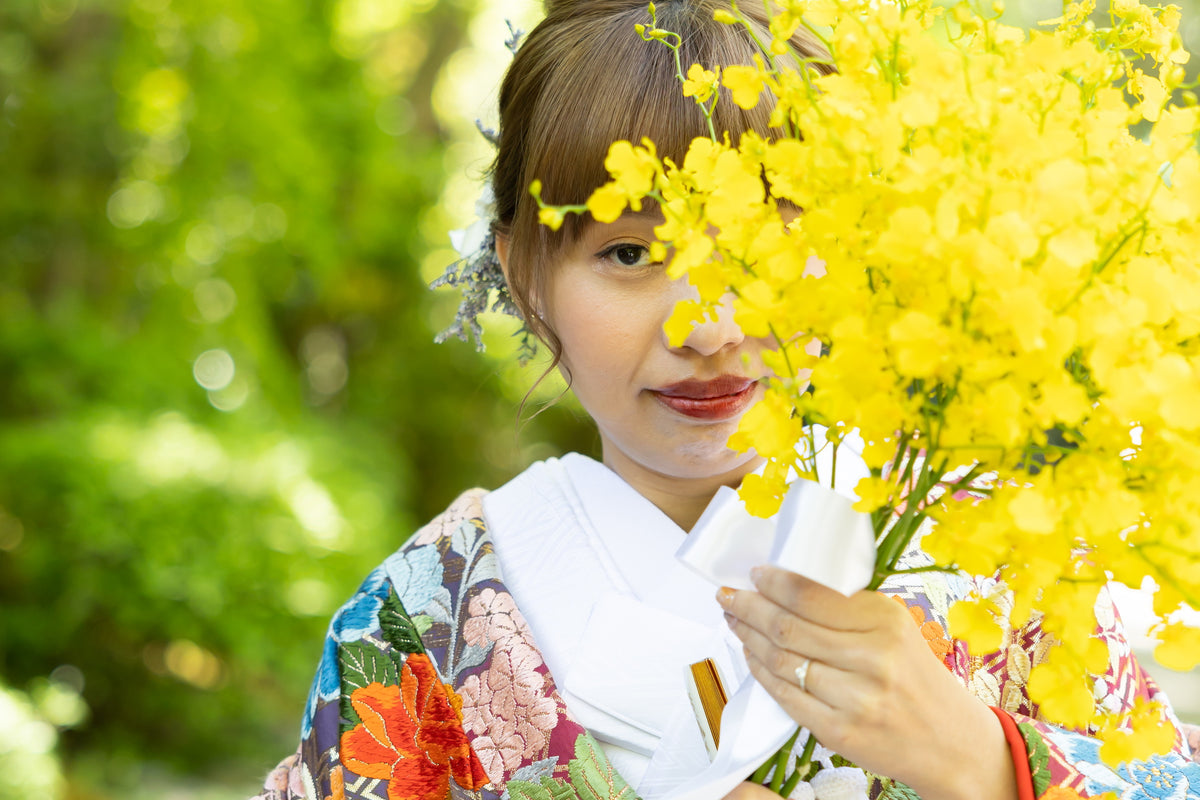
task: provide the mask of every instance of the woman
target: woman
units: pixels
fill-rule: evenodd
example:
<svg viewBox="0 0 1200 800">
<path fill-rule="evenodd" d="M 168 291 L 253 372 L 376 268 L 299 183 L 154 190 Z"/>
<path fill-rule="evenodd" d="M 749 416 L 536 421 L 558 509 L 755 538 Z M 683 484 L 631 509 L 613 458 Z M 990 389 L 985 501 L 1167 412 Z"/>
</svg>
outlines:
<svg viewBox="0 0 1200 800">
<path fill-rule="evenodd" d="M 676 302 L 693 291 L 649 259 L 656 213 L 628 213 L 610 225 L 570 218 L 559 233 L 541 226 L 528 186 L 540 179 L 547 202 L 577 205 L 607 179 L 602 162 L 612 140 L 652 138 L 661 153 L 679 161 L 690 140 L 708 130 L 694 103 L 680 95 L 672 53 L 633 32 L 646 18 L 644 0 L 550 0 L 546 18 L 519 49 L 501 87 L 498 155 L 491 176 L 495 199 L 494 254 L 475 263 L 502 267 L 508 294 L 531 331 L 544 342 L 600 433 L 603 464 L 575 454 L 536 464 L 495 493 L 467 492 L 372 574 L 334 620 L 303 722 L 301 749 L 268 777 L 265 797 L 597 797 L 663 797 L 708 763 L 680 678 L 685 666 L 709 656 L 740 680 L 752 676 L 826 748 L 824 774 L 850 783 L 852 795 L 926 798 L 1025 798 L 1054 787 L 1073 787 L 1088 797 L 1110 789 L 1141 797 L 1142 786 L 1200 793 L 1200 767 L 1188 764 L 1185 742 L 1147 769 L 1114 773 L 1099 762 L 1097 740 L 1038 721 L 1024 683 L 1049 643 L 1036 623 L 1006 633 L 1004 650 L 978 659 L 944 635 L 946 605 L 970 591 L 968 581 L 933 573 L 848 597 L 775 568 L 756 575 L 757 591 L 719 592 L 681 568 L 672 555 L 720 486 L 736 486 L 761 460 L 725 447 L 742 414 L 762 396 L 764 341 L 746 338 L 728 310 L 695 328 L 681 347 L 670 347 L 661 328 Z M 683 64 L 751 64 L 757 48 L 744 30 L 712 21 L 723 0 L 668 0 L 658 6 L 659 26 L 681 34 Z M 1108 644 L 1112 662 L 1099 684 L 1112 711 L 1159 695 L 1132 657 L 1107 598 L 1103 598 L 1097 634 Z M 714 120 L 717 130 L 771 136 L 766 102 L 749 112 L 721 101 Z M 728 797 L 772 797 L 767 789 L 745 783 Z M 814 55 L 818 48 L 801 33 L 792 40 L 798 56 Z M 759 41 L 770 40 L 760 19 Z M 814 796 L 803 784 L 794 796 Z"/>
</svg>

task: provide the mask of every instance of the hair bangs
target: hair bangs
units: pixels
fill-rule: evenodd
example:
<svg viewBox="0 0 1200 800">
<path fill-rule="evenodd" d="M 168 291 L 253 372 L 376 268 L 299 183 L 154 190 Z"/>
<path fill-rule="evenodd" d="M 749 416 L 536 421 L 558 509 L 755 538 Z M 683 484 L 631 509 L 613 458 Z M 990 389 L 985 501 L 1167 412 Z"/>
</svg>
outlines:
<svg viewBox="0 0 1200 800">
<path fill-rule="evenodd" d="M 542 181 L 542 199 L 554 205 L 583 205 L 592 192 L 610 179 L 604 163 L 611 144 L 621 139 L 639 145 L 645 137 L 653 143 L 658 154 L 681 164 L 693 139 L 711 135 L 703 113 L 694 100 L 682 94 L 671 49 L 659 42 L 642 40 L 634 30 L 635 23 L 648 21 L 642 6 L 600 21 L 579 21 L 592 27 L 587 38 L 581 38 L 546 84 L 545 102 L 530 134 L 529 179 Z M 679 60 L 685 72 L 695 62 L 707 68 L 752 64 L 757 47 L 744 36 L 713 20 L 709 3 L 662 3 L 658 20 L 659 27 L 679 33 L 683 39 Z M 768 139 L 774 137 L 767 125 L 773 103 L 766 93 L 757 107 L 747 110 L 734 104 L 728 90 L 722 89 L 712 120 L 718 136 L 728 133 L 734 143 L 749 129 Z M 568 217 L 561 234 L 561 244 L 575 240 L 591 216 Z"/>
<path fill-rule="evenodd" d="M 681 92 L 672 49 L 659 42 L 641 40 L 634 25 L 650 23 L 644 0 L 547 0 L 547 16 L 522 43 L 501 85 L 499 145 L 491 173 L 496 213 L 493 230 L 506 243 L 507 280 L 512 297 L 531 331 L 550 346 L 556 361 L 562 352 L 554 332 L 538 312 L 555 263 L 565 247 L 573 245 L 592 220 L 589 214 L 569 215 L 558 232 L 543 225 L 528 187 L 540 180 L 544 202 L 555 205 L 580 205 L 610 178 L 604 164 L 612 142 L 652 140 L 658 155 L 680 164 L 694 139 L 711 135 L 702 110 Z M 694 63 L 710 69 L 753 64 L 756 55 L 767 58 L 755 42 L 771 41 L 764 12 L 749 7 L 743 11 L 751 30 L 714 21 L 714 10 L 731 8 L 729 0 L 659 0 L 657 26 L 681 36 L 679 62 L 685 72 Z M 736 143 L 749 130 L 770 141 L 781 133 L 768 126 L 775 99 L 765 92 L 755 108 L 747 110 L 735 105 L 729 91 L 722 88 L 712 116 L 715 133 Z M 789 66 L 800 67 L 799 58 L 828 55 L 802 28 L 790 40 L 796 59 L 784 57 Z"/>
</svg>

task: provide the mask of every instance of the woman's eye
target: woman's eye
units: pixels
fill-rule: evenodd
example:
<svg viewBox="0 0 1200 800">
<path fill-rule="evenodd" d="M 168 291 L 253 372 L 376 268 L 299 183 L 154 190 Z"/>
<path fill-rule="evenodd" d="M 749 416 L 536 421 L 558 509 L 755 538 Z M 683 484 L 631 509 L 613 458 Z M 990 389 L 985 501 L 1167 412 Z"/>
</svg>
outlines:
<svg viewBox="0 0 1200 800">
<path fill-rule="evenodd" d="M 619 266 L 627 268 L 636 268 L 650 265 L 649 248 L 635 244 L 617 244 L 603 252 L 602 256 L 611 260 Z"/>
</svg>

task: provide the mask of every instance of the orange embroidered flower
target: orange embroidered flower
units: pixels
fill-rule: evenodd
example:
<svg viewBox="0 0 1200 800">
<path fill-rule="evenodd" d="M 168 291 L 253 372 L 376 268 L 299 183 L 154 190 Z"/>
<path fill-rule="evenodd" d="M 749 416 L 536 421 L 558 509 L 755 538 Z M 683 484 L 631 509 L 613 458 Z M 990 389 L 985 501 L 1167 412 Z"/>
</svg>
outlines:
<svg viewBox="0 0 1200 800">
<path fill-rule="evenodd" d="M 918 606 L 910 606 L 900 597 L 892 596 L 892 599 L 905 607 L 916 623 L 931 650 L 943 663 L 952 650 L 952 644 L 943 627 L 938 621 L 927 619 L 924 609 Z"/>
<path fill-rule="evenodd" d="M 330 780 L 331 794 L 326 796 L 325 800 L 345 800 L 344 783 L 344 767 L 338 766 L 330 771 Z"/>
<path fill-rule="evenodd" d="M 473 791 L 486 785 L 488 778 L 479 759 L 470 746 L 462 726 L 461 699 L 441 681 L 426 654 L 412 654 L 405 662 L 401 671 L 399 686 L 374 683 L 354 690 L 350 698 L 353 707 L 362 721 L 341 737 L 341 760 L 346 767 L 361 776 L 388 780 L 388 800 L 419 800 L 448 797 L 450 776 L 463 788 Z"/>
<path fill-rule="evenodd" d="M 1083 798 L 1076 790 L 1066 787 L 1059 786 L 1049 787 L 1045 793 L 1040 796 L 1040 800 L 1083 800 Z"/>
</svg>

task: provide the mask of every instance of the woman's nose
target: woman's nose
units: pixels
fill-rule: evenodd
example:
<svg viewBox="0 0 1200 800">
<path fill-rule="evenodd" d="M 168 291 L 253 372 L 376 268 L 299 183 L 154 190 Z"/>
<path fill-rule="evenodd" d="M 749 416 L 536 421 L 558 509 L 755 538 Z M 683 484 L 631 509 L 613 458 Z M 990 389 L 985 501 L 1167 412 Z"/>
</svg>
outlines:
<svg viewBox="0 0 1200 800">
<path fill-rule="evenodd" d="M 683 343 L 683 348 L 690 349 L 703 356 L 711 356 L 726 348 L 739 346 L 745 339 L 745 334 L 736 322 L 733 303 L 735 295 L 727 293 L 715 310 L 715 317 L 706 317 L 704 321 L 694 325 L 692 330 Z"/>
</svg>

